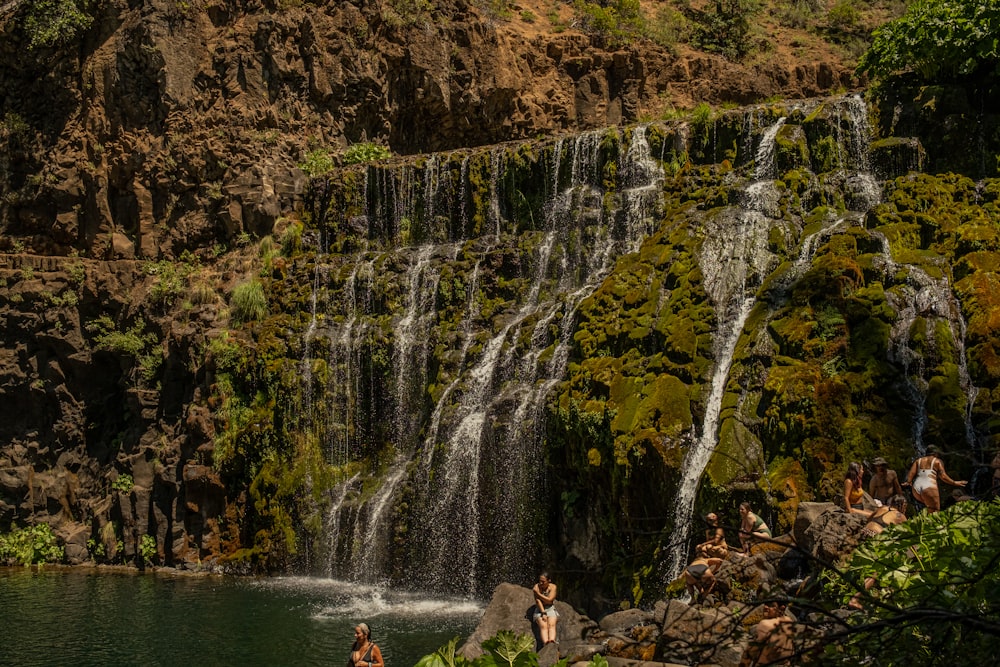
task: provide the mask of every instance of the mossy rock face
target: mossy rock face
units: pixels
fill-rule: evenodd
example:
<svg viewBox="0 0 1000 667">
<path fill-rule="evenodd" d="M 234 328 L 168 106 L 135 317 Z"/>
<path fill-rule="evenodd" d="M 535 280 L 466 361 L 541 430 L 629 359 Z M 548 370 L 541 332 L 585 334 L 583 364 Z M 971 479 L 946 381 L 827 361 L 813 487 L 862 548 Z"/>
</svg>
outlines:
<svg viewBox="0 0 1000 667">
<path fill-rule="evenodd" d="M 924 168 L 927 159 L 926 152 L 917 137 L 890 137 L 873 142 L 871 148 L 871 163 L 874 171 L 882 178 L 893 179 Z"/>
<path fill-rule="evenodd" d="M 273 546 L 292 516 L 316 517 L 291 490 L 313 473 L 329 487 L 349 474 L 363 477 L 351 494 L 353 512 L 378 491 L 407 424 L 415 441 L 429 432 L 436 407 L 451 409 L 478 389 L 468 371 L 503 338 L 502 361 L 487 390 L 500 392 L 512 376 L 538 377 L 529 390 L 551 391 L 539 409 L 549 509 L 538 535 L 577 525 L 599 557 L 594 576 L 619 587 L 641 569 L 649 575 L 673 527 L 663 509 L 673 498 L 686 453 L 700 437 L 734 302 L 753 297 L 757 301 L 739 329 L 719 408 L 716 446 L 695 509 L 751 498 L 785 526 L 799 501 L 836 499 L 847 462 L 884 456 L 900 471 L 912 456 L 916 438 L 963 448 L 968 414 L 981 439 L 1000 438 L 1000 421 L 992 415 L 1000 399 L 1000 240 L 997 229 L 1000 182 L 954 175 L 902 174 L 902 163 L 921 151 L 911 140 L 882 142 L 874 156 L 895 165 L 881 183 L 882 201 L 869 210 L 864 178 L 853 173 L 861 139 L 847 136 L 855 104 L 832 100 L 806 110 L 771 106 L 710 115 L 702 125 L 667 124 L 596 132 L 571 140 L 586 149 L 577 164 L 556 156 L 572 141 L 530 142 L 370 168 L 367 201 L 360 191 L 365 178 L 344 174 L 326 212 L 331 256 L 322 259 L 305 251 L 269 280 L 269 318 L 246 328 L 238 362 L 225 365 L 231 383 L 216 398 L 230 402 L 220 424 L 238 453 L 228 474 L 257 489 L 262 513 L 251 522 Z M 594 289 L 550 313 L 534 312 L 524 304 L 562 292 L 625 229 L 626 147 L 643 130 L 663 168 L 662 201 L 645 219 L 649 234 L 602 273 Z M 441 478 L 447 443 L 437 441 L 426 454 L 428 471 L 413 463 L 392 515 L 394 536 L 411 535 L 419 520 L 421 483 L 430 488 Z M 751 230 L 744 209 L 761 136 L 784 119 L 775 142 L 778 175 L 759 230 Z M 558 216 L 550 200 L 577 168 L 586 174 L 572 215 Z M 511 428 L 518 397 L 508 395 L 482 419 L 497 434 Z M 761 233 L 745 250 L 720 250 L 722 232 Z M 323 430 L 329 459 L 352 443 L 347 461 L 316 461 L 314 430 Z M 489 474 L 501 473 L 499 435 L 484 451 Z M 740 284 L 717 290 L 719 274 L 746 265 Z M 325 270 L 329 279 L 314 296 L 326 318 L 311 318 L 312 284 Z M 551 365 L 566 369 L 561 378 L 532 375 Z M 313 392 L 307 417 L 302 395 L 307 372 Z M 415 294 L 423 306 L 400 328 Z M 406 420 L 395 414 L 400 395 L 406 398 Z M 705 262 L 706 246 L 721 259 L 716 265 Z M 955 461 L 955 476 L 966 476 L 968 464 Z M 559 560 L 561 547 L 549 545 L 547 554 Z M 912 426 L 925 418 L 926 430 L 916 435 Z M 409 379 L 409 392 L 395 391 Z"/>
<path fill-rule="evenodd" d="M 805 132 L 801 126 L 785 123 L 778 132 L 776 136 L 776 163 L 779 174 L 791 170 L 810 166 L 810 158 L 808 142 Z"/>
<path fill-rule="evenodd" d="M 873 106 L 875 126 L 881 136 L 913 137 L 919 140 L 927 155 L 924 169 L 932 173 L 964 173 L 975 178 L 994 177 L 1000 174 L 1000 167 L 989 157 L 1000 153 L 1000 115 L 989 105 L 989 90 L 980 86 L 945 85 L 927 86 L 902 76 L 891 85 L 881 87 L 876 93 Z"/>
</svg>

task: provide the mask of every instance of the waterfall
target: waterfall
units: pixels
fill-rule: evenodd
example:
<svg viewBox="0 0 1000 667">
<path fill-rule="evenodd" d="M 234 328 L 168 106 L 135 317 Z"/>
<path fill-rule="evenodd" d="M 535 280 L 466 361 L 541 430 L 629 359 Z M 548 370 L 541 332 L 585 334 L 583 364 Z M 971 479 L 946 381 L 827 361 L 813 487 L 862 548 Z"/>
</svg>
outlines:
<svg viewBox="0 0 1000 667">
<path fill-rule="evenodd" d="M 763 194 L 771 188 L 767 177 L 774 174 L 775 138 L 787 119 L 782 116 L 762 134 L 755 155 L 753 181 L 744 188 L 745 197 L 744 208 L 730 208 L 709 223 L 699 261 L 709 297 L 717 312 L 718 328 L 714 343 L 715 360 L 700 434 L 685 456 L 680 471 L 680 481 L 673 504 L 674 514 L 667 574 L 671 580 L 680 575 L 687 561 L 688 541 L 697 493 L 703 474 L 717 445 L 717 428 L 730 367 L 744 325 L 756 302 L 756 291 L 775 259 L 766 246 L 772 221 L 760 208 L 771 210 L 769 198 Z"/>
<path fill-rule="evenodd" d="M 538 167 L 545 199 L 530 210 L 518 178 L 532 180 L 534 172 L 513 173 L 507 160 L 520 159 L 517 147 L 498 147 L 473 155 L 430 156 L 417 166 L 368 168 L 366 218 L 371 244 L 384 247 L 377 253 L 367 249 L 355 259 L 350 275 L 326 287 L 330 312 L 317 314 L 310 337 L 330 339 L 330 379 L 325 389 L 330 407 L 326 438 L 338 444 L 336 462 L 352 469 L 376 447 L 392 454 L 391 462 L 337 485 L 329 502 L 339 518 L 328 520 L 332 574 L 368 581 L 403 571 L 410 586 L 484 594 L 501 580 L 521 579 L 534 567 L 530 548 L 542 509 L 524 501 L 544 487 L 541 427 L 548 393 L 565 375 L 578 305 L 600 285 L 622 253 L 633 252 L 658 223 L 663 173 L 651 156 L 644 126 L 621 135 L 617 129 L 555 140 Z M 495 273 L 517 257 L 519 243 L 532 249 L 507 279 L 524 285 L 497 311 L 496 279 L 481 285 L 483 271 Z M 376 368 L 389 352 L 390 401 L 376 391 Z M 408 512 L 406 546 L 396 546 L 392 536 L 398 511 Z M 341 440 L 363 431 L 367 440 L 339 446 Z M 607 173 L 617 174 L 617 187 L 606 190 Z M 423 245 L 398 248 L 394 243 L 423 239 Z M 609 156 L 618 162 L 606 171 Z M 303 345 L 307 357 L 314 345 Z"/>
<path fill-rule="evenodd" d="M 887 283 L 895 280 L 897 275 L 905 274 L 905 281 L 887 292 L 889 302 L 898 315 L 890 333 L 889 360 L 900 365 L 903 369 L 901 392 L 912 406 L 915 418 L 912 433 L 916 454 L 926 454 L 925 431 L 927 424 L 928 370 L 926 366 L 926 351 L 914 349 L 911 345 L 914 333 L 913 329 L 918 319 L 924 319 L 924 330 L 918 334 L 936 348 L 950 342 L 938 340 L 937 323 L 945 323 L 950 338 L 955 347 L 959 385 L 966 397 L 966 407 L 964 416 L 966 445 L 974 450 L 977 446 L 970 413 L 979 390 L 972 384 L 968 369 L 965 348 L 966 326 L 960 307 L 946 275 L 935 279 L 917 265 L 900 265 L 893 260 L 888 240 L 883 234 L 872 232 L 873 236 L 880 242 L 882 251 L 879 257 Z"/>
</svg>

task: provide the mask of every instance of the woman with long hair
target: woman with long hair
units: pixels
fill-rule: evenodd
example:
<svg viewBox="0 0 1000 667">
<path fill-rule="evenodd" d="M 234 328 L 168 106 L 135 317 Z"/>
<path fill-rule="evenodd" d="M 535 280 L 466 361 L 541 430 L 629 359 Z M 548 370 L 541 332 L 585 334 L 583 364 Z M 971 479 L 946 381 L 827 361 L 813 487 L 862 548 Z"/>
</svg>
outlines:
<svg viewBox="0 0 1000 667">
<path fill-rule="evenodd" d="M 849 513 L 859 514 L 867 518 L 871 516 L 871 511 L 865 510 L 863 506 L 863 498 L 864 494 L 863 481 L 863 466 L 857 462 L 850 462 L 844 481 L 844 502 L 845 510 Z"/>
<path fill-rule="evenodd" d="M 745 553 L 749 553 L 753 542 L 755 538 L 761 538 L 768 539 L 772 538 L 772 534 L 765 521 L 753 512 L 748 502 L 742 502 L 739 507 L 739 511 L 741 516 L 741 523 L 739 535 L 742 546 Z"/>
<path fill-rule="evenodd" d="M 350 656 L 347 663 L 347 667 L 384 667 L 384 663 L 381 652 L 379 647 L 371 641 L 371 632 L 369 626 L 364 623 L 360 623 L 354 628 L 355 639 Z"/>
</svg>

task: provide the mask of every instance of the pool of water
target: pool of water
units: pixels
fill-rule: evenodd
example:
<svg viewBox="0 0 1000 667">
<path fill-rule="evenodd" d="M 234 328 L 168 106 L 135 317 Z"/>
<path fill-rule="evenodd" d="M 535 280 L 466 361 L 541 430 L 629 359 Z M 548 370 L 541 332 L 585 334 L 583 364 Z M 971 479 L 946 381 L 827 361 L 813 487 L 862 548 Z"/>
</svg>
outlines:
<svg viewBox="0 0 1000 667">
<path fill-rule="evenodd" d="M 409 667 L 456 636 L 463 639 L 473 632 L 483 610 L 482 602 L 421 595 L 327 579 L 288 577 L 253 579 L 232 577 L 126 573 L 88 570 L 0 568 L 0 664 L 22 667 L 60 665 L 178 665 L 296 665 L 344 665 L 349 653 L 356 623 L 368 623 L 389 667 Z"/>
</svg>

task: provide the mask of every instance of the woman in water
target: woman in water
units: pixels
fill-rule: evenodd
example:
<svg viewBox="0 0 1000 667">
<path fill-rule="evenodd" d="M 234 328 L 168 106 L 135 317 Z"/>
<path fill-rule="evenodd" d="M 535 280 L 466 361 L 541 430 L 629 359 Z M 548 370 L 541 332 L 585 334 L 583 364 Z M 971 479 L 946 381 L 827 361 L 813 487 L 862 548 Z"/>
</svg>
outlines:
<svg viewBox="0 0 1000 667">
<path fill-rule="evenodd" d="M 864 492 L 862 479 L 863 477 L 863 466 L 857 462 L 851 462 L 846 473 L 844 483 L 844 500 L 845 510 L 849 513 L 859 514 L 867 518 L 871 515 L 870 511 L 864 510 L 862 501 L 863 501 Z"/>
<path fill-rule="evenodd" d="M 541 644 L 545 645 L 557 642 L 557 624 L 558 614 L 554 606 L 556 595 L 556 585 L 550 581 L 548 574 L 544 572 L 539 575 L 538 583 L 533 586 L 533 594 L 537 608 L 533 616 L 534 621 L 538 624 L 540 631 Z"/>
<path fill-rule="evenodd" d="M 384 663 L 381 652 L 378 646 L 371 641 L 371 634 L 368 624 L 361 623 L 354 628 L 355 639 L 348 663 L 348 667 L 384 667 Z"/>
<path fill-rule="evenodd" d="M 770 539 L 772 536 L 770 529 L 764 521 L 752 511 L 748 502 L 742 502 L 739 507 L 739 511 L 741 515 L 741 524 L 739 534 L 740 540 L 745 553 L 749 553 L 753 538 L 763 538 Z"/>
<path fill-rule="evenodd" d="M 913 462 L 907 476 L 907 485 L 912 484 L 912 491 L 915 499 L 927 507 L 929 513 L 940 512 L 941 506 L 939 491 L 937 483 L 938 479 L 956 487 L 965 487 L 968 481 L 956 481 L 951 479 L 946 472 L 942 461 L 939 457 L 940 452 L 935 448 L 930 448 L 927 455 L 920 457 Z"/>
</svg>

